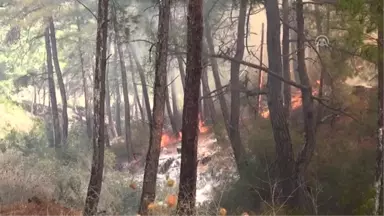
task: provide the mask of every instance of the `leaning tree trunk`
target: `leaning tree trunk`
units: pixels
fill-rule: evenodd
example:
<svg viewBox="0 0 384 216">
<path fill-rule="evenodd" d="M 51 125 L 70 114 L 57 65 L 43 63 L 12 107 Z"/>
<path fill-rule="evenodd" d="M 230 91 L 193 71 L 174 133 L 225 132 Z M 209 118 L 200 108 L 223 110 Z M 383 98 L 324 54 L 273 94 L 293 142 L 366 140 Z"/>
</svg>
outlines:
<svg viewBox="0 0 384 216">
<path fill-rule="evenodd" d="M 383 58 L 384 48 L 384 44 L 383 27 L 381 24 L 378 28 L 378 61 L 377 65 L 378 71 L 378 103 L 379 101 L 378 110 L 378 137 L 377 148 L 376 165 L 375 180 L 374 184 L 375 190 L 375 198 L 374 215 L 384 215 L 383 198 L 384 194 L 383 190 L 384 184 L 383 180 L 384 176 L 383 170 L 384 160 L 384 156 L 383 152 L 384 148 L 384 71 Z M 381 20 L 383 19 L 382 14 L 383 14 L 382 10 L 384 9 L 379 7 L 379 10 L 381 10 Z"/>
<path fill-rule="evenodd" d="M 164 120 L 164 111 L 167 87 L 167 63 L 169 22 L 170 16 L 170 8 L 171 0 L 164 0 L 159 2 L 159 11 L 158 36 L 158 41 L 156 49 L 155 80 L 154 87 L 154 96 L 153 117 L 150 126 L 150 135 L 148 152 L 147 152 L 145 169 L 142 193 L 140 202 L 139 213 L 141 215 L 148 215 L 148 205 L 155 200 L 156 192 L 156 184 L 158 167 L 160 152 L 162 132 Z"/>
<path fill-rule="evenodd" d="M 187 54 L 186 75 L 184 93 L 184 102 L 182 128 L 181 168 L 180 173 L 180 178 L 178 200 L 176 211 L 178 215 L 195 215 L 196 190 L 197 172 L 197 152 L 198 130 L 198 113 L 200 84 L 202 69 L 202 60 L 203 25 L 203 0 L 189 0 L 187 22 Z"/>
<path fill-rule="evenodd" d="M 50 17 L 49 20 L 50 35 L 53 61 L 54 65 L 60 92 L 62 101 L 62 132 L 61 141 L 63 145 L 67 145 L 68 127 L 68 122 L 67 105 L 67 101 L 65 87 L 59 62 L 58 55 L 55 29 L 53 19 L 54 18 Z"/>
<path fill-rule="evenodd" d="M 240 67 L 240 63 L 233 61 L 231 63 L 231 77 L 230 81 L 231 95 L 231 111 L 229 127 L 229 136 L 233 150 L 238 170 L 240 174 L 240 178 L 245 178 L 245 168 L 247 165 L 246 158 L 246 152 L 241 140 L 239 128 L 240 106 L 240 84 L 239 77 Z M 244 53 L 245 24 L 247 10 L 247 6 L 248 0 L 241 0 L 240 5 L 240 9 L 237 30 L 236 51 L 234 59 L 241 61 L 243 57 Z"/>
<path fill-rule="evenodd" d="M 222 86 L 220 77 L 219 68 L 217 61 L 214 57 L 210 57 L 211 66 L 214 80 L 216 89 L 218 90 L 217 95 L 218 93 L 218 98 L 222 112 L 224 122 L 227 132 L 228 136 L 230 133 L 228 124 L 229 122 L 229 113 L 228 108 L 225 97 L 224 96 L 224 91 L 223 86 Z M 215 53 L 214 44 L 210 27 L 210 25 L 206 20 L 205 25 L 205 30 L 204 32 L 206 40 L 208 46 L 207 51 L 210 51 L 206 53 L 209 53 L 213 54 Z"/>
<path fill-rule="evenodd" d="M 180 73 L 180 77 L 182 84 L 184 90 L 185 87 L 185 74 L 184 65 L 183 56 L 181 54 L 177 54 L 176 58 L 177 60 Z M 175 50 L 176 53 L 180 52 L 178 47 L 176 47 Z"/>
<path fill-rule="evenodd" d="M 60 137 L 60 127 L 58 110 L 57 105 L 55 86 L 53 74 L 52 56 L 51 49 L 51 45 L 49 27 L 46 27 L 45 32 L 45 42 L 47 57 L 46 56 L 47 64 L 48 84 L 50 99 L 50 104 L 52 116 L 53 132 L 53 134 L 54 142 L 49 146 L 54 147 L 59 147 L 60 145 L 61 138 Z M 50 20 L 48 20 L 47 25 L 49 21 Z"/>
<path fill-rule="evenodd" d="M 283 28 L 282 49 L 282 60 L 283 76 L 285 80 L 291 80 L 290 71 L 290 67 L 289 60 L 290 56 L 289 51 L 289 19 L 289 0 L 283 0 Z M 291 107 L 291 88 L 290 84 L 286 83 L 284 83 L 283 93 L 284 97 L 284 103 L 285 113 L 287 117 L 287 119 L 289 119 Z"/>
<path fill-rule="evenodd" d="M 94 133 L 92 137 L 93 147 L 93 155 L 91 173 L 83 214 L 85 216 L 91 216 L 96 215 L 102 185 L 104 161 L 104 151 L 105 135 L 104 131 L 105 127 L 104 111 L 105 99 L 105 83 L 106 61 L 107 42 L 108 32 L 108 0 L 98 0 L 98 10 L 96 48 L 96 55 L 94 79 L 94 115 L 93 119 L 94 123 L 93 128 Z"/>
<path fill-rule="evenodd" d="M 270 118 L 275 142 L 276 160 L 277 169 L 280 186 L 282 190 L 282 196 L 280 196 L 280 201 L 285 202 L 291 195 L 295 188 L 294 181 L 292 174 L 294 170 L 294 159 L 292 145 L 289 128 L 282 101 L 281 88 L 281 81 L 269 74 L 268 77 L 268 106 L 270 114 Z M 278 1 L 276 0 L 265 1 L 265 6 L 267 18 L 267 41 L 268 63 L 270 71 L 282 77 L 282 64 L 280 58 L 276 58 L 276 56 L 281 56 L 280 37 L 280 21 Z"/>
<path fill-rule="evenodd" d="M 122 43 L 121 38 L 119 34 L 119 30 L 117 24 L 117 18 L 116 9 L 114 9 L 113 18 L 113 22 L 115 34 L 115 39 L 117 50 L 117 52 L 119 56 L 121 75 L 123 91 L 124 105 L 125 135 L 125 144 L 127 149 L 128 159 L 129 160 L 131 160 L 133 156 L 132 147 L 132 139 L 130 119 L 130 110 L 129 95 L 128 90 L 127 75 L 125 63 L 124 58 L 124 54 L 122 48 Z"/>
<path fill-rule="evenodd" d="M 78 39 L 78 46 L 77 44 L 78 49 L 78 53 L 80 61 L 81 70 L 82 78 L 83 89 L 85 102 L 85 113 L 87 132 L 88 138 L 91 138 L 92 136 L 92 126 L 91 117 L 90 102 L 89 97 L 87 84 L 86 73 L 84 67 L 84 60 L 83 53 L 81 47 L 83 42 L 81 36 L 79 36 Z M 80 25 L 80 19 L 78 16 L 76 20 L 77 27 L 77 31 L 80 35 L 81 30 Z"/>
<path fill-rule="evenodd" d="M 139 72 L 142 88 L 144 99 L 147 115 L 148 122 L 151 124 L 152 120 L 151 109 L 149 100 L 149 96 L 147 87 L 147 83 L 146 81 L 144 68 L 141 66 L 138 58 L 136 55 L 135 51 L 132 46 L 133 45 L 129 44 L 130 52 L 131 56 L 132 55 L 136 65 Z"/>
</svg>

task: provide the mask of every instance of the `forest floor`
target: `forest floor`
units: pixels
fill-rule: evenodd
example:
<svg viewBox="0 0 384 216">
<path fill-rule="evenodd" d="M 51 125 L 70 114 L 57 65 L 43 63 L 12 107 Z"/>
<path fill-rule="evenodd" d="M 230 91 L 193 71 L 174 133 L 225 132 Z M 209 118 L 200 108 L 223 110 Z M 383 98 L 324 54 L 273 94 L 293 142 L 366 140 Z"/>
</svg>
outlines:
<svg viewBox="0 0 384 216">
<path fill-rule="evenodd" d="M 364 126 L 366 133 L 361 128 L 361 119 L 367 123 L 376 122 L 365 113 L 369 106 L 367 97 L 372 94 L 368 91 L 352 97 L 349 103 L 340 108 L 345 112 L 352 113 L 357 119 L 346 116 L 336 112 L 333 123 L 325 122 L 319 126 L 318 133 L 320 147 L 313 159 L 318 163 L 333 164 L 343 163 L 344 160 L 356 160 L 351 152 L 358 152 L 364 149 L 375 149 L 375 139 L 369 126 Z M 213 197 L 218 192 L 227 190 L 237 178 L 231 149 L 220 144 L 212 132 L 199 135 L 198 152 L 198 160 L 197 204 L 204 204 L 213 201 L 221 202 Z M 62 201 L 56 201 L 50 198 L 41 198 L 38 193 L 24 193 L 20 199 L 10 198 L 0 195 L 0 215 L 81 215 L 81 207 L 72 206 Z M 143 164 L 137 164 L 135 171 L 129 170 L 118 171 L 114 170 L 106 173 L 107 182 L 103 186 L 107 192 L 102 196 L 113 196 L 113 203 L 117 200 L 124 202 L 138 202 L 138 198 L 144 170 Z M 181 155 L 176 151 L 181 142 L 177 142 L 163 148 L 160 156 L 158 182 L 159 182 L 157 194 L 160 201 L 169 194 L 176 195 L 178 187 L 177 182 L 179 171 Z M 33 127 L 32 115 L 27 112 L 15 109 L 8 104 L 0 102 L 0 118 L 4 120 L 0 124 L 1 132 L 9 132 L 9 127 L 27 131 Z M 262 130 L 262 137 L 254 135 L 258 139 L 251 141 L 255 147 L 263 143 L 268 144 L 272 139 Z M 46 177 L 35 177 L 38 179 L 28 187 L 34 187 L 34 185 L 42 185 L 45 189 L 56 185 L 55 180 L 47 183 L 39 179 Z M 127 196 L 129 201 L 114 196 L 113 190 L 119 190 Z M 166 187 L 166 176 L 177 181 L 171 189 Z M 84 188 L 88 182 L 89 176 L 82 174 L 82 188 L 81 192 L 84 196 Z M 15 186 L 10 185 L 8 190 L 15 193 L 19 193 L 23 191 Z M 119 188 L 114 188 L 110 193 L 111 181 L 115 181 Z M 125 148 L 120 136 L 120 142 L 115 145 L 123 146 L 115 151 L 121 151 Z M 127 182 L 127 191 L 121 190 L 121 182 Z M 21 180 L 20 186 L 24 187 L 30 179 Z M 129 188 L 132 181 L 137 185 L 137 189 L 133 190 Z M 0 194 L 7 194 L 1 188 L 8 185 L 4 184 L 0 186 Z M 353 158 L 339 159 L 340 155 L 350 156 Z M 10 165 L 11 169 L 18 170 L 18 166 Z M 115 213 L 121 210 L 118 209 L 107 213 Z M 48 172 L 45 163 L 43 172 Z M 133 204 L 131 208 L 135 211 L 137 207 Z M 104 202 L 103 207 L 108 206 L 108 202 Z M 111 152 L 117 146 L 112 145 Z M 25 104 L 24 110 L 29 110 Z M 119 179 L 115 178 L 117 172 Z M 232 198 L 235 203 L 237 198 Z M 36 195 L 38 199 L 32 198 Z M 119 162 L 124 163 L 124 159 Z M 80 200 L 85 200 L 82 196 Z M 83 170 L 86 174 L 88 171 Z"/>
<path fill-rule="evenodd" d="M 78 216 L 82 215 L 82 210 L 76 210 L 65 207 L 57 203 L 53 200 L 41 200 L 38 198 L 34 197 L 25 202 L 20 202 L 9 205 L 4 206 L 0 206 L 0 215 L 37 215 L 50 215 L 65 216 L 69 215 Z"/>
</svg>

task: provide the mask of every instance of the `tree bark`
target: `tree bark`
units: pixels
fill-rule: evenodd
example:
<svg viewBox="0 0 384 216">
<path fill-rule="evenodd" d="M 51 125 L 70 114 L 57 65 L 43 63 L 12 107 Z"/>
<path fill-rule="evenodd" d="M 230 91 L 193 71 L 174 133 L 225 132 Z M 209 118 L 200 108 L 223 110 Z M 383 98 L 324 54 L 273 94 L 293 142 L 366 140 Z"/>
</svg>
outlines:
<svg viewBox="0 0 384 216">
<path fill-rule="evenodd" d="M 53 147 L 59 147 L 60 145 L 61 140 L 60 133 L 60 126 L 58 110 L 57 106 L 56 93 L 54 79 L 53 75 L 53 71 L 51 47 L 50 35 L 49 26 L 47 26 L 45 30 L 45 42 L 46 50 L 47 58 L 46 56 L 47 64 L 48 84 L 49 88 L 50 102 L 51 111 L 52 115 L 53 133 L 54 142 L 49 146 Z M 49 18 L 46 23 L 49 24 Z"/>
<path fill-rule="evenodd" d="M 384 215 L 383 199 L 384 193 L 383 191 L 384 183 L 383 177 L 384 178 L 383 168 L 384 164 L 384 156 L 383 152 L 384 148 L 384 66 L 383 61 L 384 45 L 383 26 L 379 24 L 378 29 L 378 59 L 377 63 L 378 73 L 378 131 L 377 154 L 376 158 L 375 179 L 374 183 L 375 193 L 375 203 L 373 215 Z M 379 13 L 381 13 L 381 20 L 383 19 L 382 12 L 383 8 L 379 6 Z"/>
<path fill-rule="evenodd" d="M 281 81 L 270 74 L 268 74 L 268 106 L 270 114 L 270 119 L 272 127 L 275 143 L 276 159 L 278 176 L 280 185 L 279 185 L 282 190 L 282 196 L 279 197 L 281 202 L 286 201 L 291 195 L 295 188 L 294 181 L 292 174 L 294 170 L 294 162 L 292 145 L 288 123 L 284 110 L 281 92 Z M 281 56 L 280 37 L 280 20 L 278 2 L 277 0 L 269 0 L 265 2 L 265 6 L 267 18 L 267 40 L 268 62 L 270 71 L 282 77 L 282 64 L 280 58 L 276 58 L 276 56 Z"/>
<path fill-rule="evenodd" d="M 130 54 L 129 57 L 129 63 L 131 72 L 133 88 L 134 90 L 134 94 L 136 99 L 136 103 L 139 109 L 141 119 L 144 124 L 145 118 L 145 117 L 143 109 L 141 104 L 140 99 L 137 88 L 136 79 L 135 77 L 136 75 L 133 62 L 132 60 L 132 56 Z"/>
<path fill-rule="evenodd" d="M 141 215 L 148 215 L 148 204 L 155 200 L 156 192 L 156 185 L 158 166 L 160 153 L 161 141 L 164 119 L 164 111 L 167 88 L 167 68 L 168 38 L 170 14 L 170 8 L 171 0 L 164 0 L 159 2 L 159 15 L 158 32 L 157 36 L 158 40 L 156 50 L 155 78 L 154 89 L 154 96 L 153 117 L 150 126 L 150 135 L 148 153 L 147 151 L 145 170 L 143 184 L 143 188 L 140 202 L 139 213 Z"/>
<path fill-rule="evenodd" d="M 93 158 L 92 162 L 91 175 L 87 192 L 83 214 L 85 216 L 91 216 L 96 215 L 102 184 L 104 161 L 104 153 L 105 135 L 104 131 L 105 127 L 105 115 L 104 111 L 105 99 L 105 83 L 106 61 L 107 42 L 108 32 L 108 0 L 99 0 L 98 3 L 97 31 L 96 46 L 96 55 L 94 79 L 94 104 L 93 130 L 94 132 L 92 137 L 93 149 Z"/>
<path fill-rule="evenodd" d="M 119 56 L 121 75 L 123 91 L 124 105 L 125 135 L 125 143 L 127 150 L 128 160 L 130 161 L 131 160 L 133 156 L 132 147 L 132 140 L 131 127 L 130 120 L 131 122 L 130 111 L 130 107 L 129 96 L 127 78 L 126 65 L 125 67 L 124 54 L 122 48 L 122 42 L 119 34 L 119 30 L 117 25 L 116 10 L 114 7 L 113 18 L 113 22 L 115 34 L 115 39 L 117 50 L 117 52 Z"/>
<path fill-rule="evenodd" d="M 82 41 L 81 36 L 79 36 L 78 39 L 78 53 L 80 61 L 81 71 L 82 76 L 82 80 L 85 103 L 85 112 L 87 132 L 88 138 L 91 138 L 92 136 L 92 125 L 91 118 L 90 101 L 88 91 L 86 73 L 84 67 L 84 60 L 83 53 L 81 47 L 83 42 Z M 80 23 L 80 19 L 78 16 L 76 20 L 77 27 L 77 31 L 80 35 L 81 30 Z"/>
<path fill-rule="evenodd" d="M 181 162 L 180 181 L 177 207 L 176 211 L 178 215 L 195 215 L 196 190 L 197 172 L 197 152 L 198 130 L 198 104 L 202 66 L 201 61 L 203 33 L 203 0 L 189 0 L 187 20 L 187 55 L 186 74 L 184 94 L 184 100 L 182 134 Z"/>
<path fill-rule="evenodd" d="M 139 72 L 140 78 L 142 85 L 142 89 L 144 98 L 145 106 L 146 106 L 147 118 L 150 124 L 152 123 L 151 106 L 150 107 L 149 97 L 146 80 L 145 76 L 145 72 L 140 63 L 138 58 L 137 57 L 134 49 L 132 45 L 130 44 L 129 43 L 130 54 L 132 55 L 136 65 Z"/>
<path fill-rule="evenodd" d="M 64 145 L 68 144 L 67 143 L 68 129 L 68 122 L 67 105 L 67 101 L 65 87 L 59 62 L 58 55 L 55 30 L 53 19 L 52 17 L 49 17 L 49 21 L 50 35 L 51 42 L 52 56 L 55 70 L 57 77 L 58 84 L 62 101 L 62 126 L 61 143 Z"/>
<path fill-rule="evenodd" d="M 246 159 L 246 152 L 241 140 L 239 129 L 240 105 L 240 83 L 239 79 L 240 63 L 233 61 L 231 63 L 231 77 L 230 81 L 231 95 L 231 111 L 229 129 L 229 136 L 237 165 L 238 170 L 240 174 L 240 178 L 244 178 L 244 170 L 247 165 Z M 247 10 L 247 6 L 248 0 L 240 0 L 240 9 L 237 29 L 236 52 L 234 58 L 238 60 L 242 60 L 244 53 L 245 24 Z"/>
<path fill-rule="evenodd" d="M 289 51 L 289 37 L 290 39 L 289 25 L 287 25 L 289 22 L 289 0 L 283 0 L 283 24 L 282 52 L 283 58 L 282 56 L 283 77 L 287 80 L 291 80 L 290 71 L 290 65 L 289 60 L 290 56 Z M 283 83 L 284 87 L 283 89 L 285 114 L 286 114 L 287 118 L 288 119 L 289 119 L 291 108 L 291 86 L 287 83 Z"/>
<path fill-rule="evenodd" d="M 210 59 L 213 75 L 216 88 L 216 89 L 220 89 L 220 91 L 218 91 L 218 98 L 222 112 L 223 118 L 228 135 L 230 134 L 230 133 L 228 125 L 229 121 L 229 113 L 228 108 L 225 97 L 224 96 L 223 88 L 221 82 L 218 64 L 216 59 L 213 57 L 208 58 Z M 205 25 L 205 30 L 204 32 L 208 47 L 206 51 L 206 53 L 215 53 L 214 44 L 211 31 L 210 26 L 208 22 L 206 22 Z"/>
</svg>

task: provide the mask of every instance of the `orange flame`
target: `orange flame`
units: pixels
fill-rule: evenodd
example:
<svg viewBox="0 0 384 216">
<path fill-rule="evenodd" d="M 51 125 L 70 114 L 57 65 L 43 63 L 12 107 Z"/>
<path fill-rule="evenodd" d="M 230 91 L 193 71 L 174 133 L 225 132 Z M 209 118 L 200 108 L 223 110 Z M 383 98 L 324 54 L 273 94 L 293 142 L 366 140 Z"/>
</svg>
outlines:
<svg viewBox="0 0 384 216">
<path fill-rule="evenodd" d="M 199 114 L 198 118 L 199 122 L 198 126 L 199 128 L 199 132 L 203 134 L 209 131 L 209 127 L 205 126 L 204 127 L 204 123 L 201 119 L 201 115 Z"/>
<path fill-rule="evenodd" d="M 164 147 L 168 145 L 173 144 L 177 142 L 181 141 L 181 132 L 179 132 L 179 136 L 174 136 L 167 134 L 166 133 L 162 134 L 161 141 L 161 147 Z"/>
<path fill-rule="evenodd" d="M 302 106 L 302 101 L 301 92 L 299 91 L 295 91 L 291 96 L 291 106 L 292 110 L 295 110 Z M 269 116 L 269 110 L 266 108 L 265 110 L 261 112 L 261 116 L 264 118 L 268 118 Z M 317 95 L 318 94 L 318 90 L 314 88 L 313 87 L 312 93 L 313 95 Z M 320 84 L 320 80 L 317 80 L 316 83 L 319 84 Z"/>
<path fill-rule="evenodd" d="M 173 144 L 177 142 L 180 142 L 182 138 L 182 132 L 180 132 L 179 131 L 178 136 L 165 133 L 162 134 L 161 141 L 161 147 L 165 147 L 165 146 Z M 205 126 L 203 121 L 201 121 L 200 114 L 198 116 L 198 123 L 199 133 L 202 134 L 206 133 L 208 132 L 210 128 L 207 126 Z"/>
</svg>

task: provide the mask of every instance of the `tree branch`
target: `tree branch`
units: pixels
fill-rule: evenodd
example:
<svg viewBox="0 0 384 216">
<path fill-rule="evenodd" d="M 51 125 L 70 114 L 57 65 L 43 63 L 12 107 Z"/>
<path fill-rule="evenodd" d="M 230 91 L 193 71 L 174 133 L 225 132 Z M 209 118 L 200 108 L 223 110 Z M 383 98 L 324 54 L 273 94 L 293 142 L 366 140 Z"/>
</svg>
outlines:
<svg viewBox="0 0 384 216">
<path fill-rule="evenodd" d="M 78 3 L 82 5 L 85 9 L 91 13 L 93 17 L 97 20 L 97 16 L 91 11 L 93 10 L 91 10 L 83 3 L 79 0 L 76 0 Z"/>
<path fill-rule="evenodd" d="M 362 122 L 350 114 L 349 114 L 346 112 L 340 109 L 337 109 L 330 106 L 325 103 L 324 103 L 323 99 L 320 98 L 312 95 L 312 99 L 316 100 L 317 101 L 322 105 L 327 108 L 333 111 L 341 113 L 346 116 L 352 119 L 360 124 L 364 124 Z"/>
<path fill-rule="evenodd" d="M 242 60 L 238 60 L 234 58 L 224 55 L 216 54 L 212 54 L 208 56 L 210 56 L 216 58 L 220 58 L 238 63 L 243 65 L 263 71 L 269 75 L 273 76 L 275 78 L 279 79 L 279 80 L 295 87 L 299 89 L 307 89 L 310 87 L 302 85 L 289 80 L 284 79 L 283 77 L 277 74 L 265 67 L 248 62 Z"/>
</svg>

